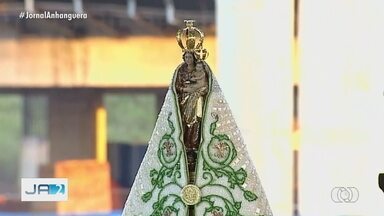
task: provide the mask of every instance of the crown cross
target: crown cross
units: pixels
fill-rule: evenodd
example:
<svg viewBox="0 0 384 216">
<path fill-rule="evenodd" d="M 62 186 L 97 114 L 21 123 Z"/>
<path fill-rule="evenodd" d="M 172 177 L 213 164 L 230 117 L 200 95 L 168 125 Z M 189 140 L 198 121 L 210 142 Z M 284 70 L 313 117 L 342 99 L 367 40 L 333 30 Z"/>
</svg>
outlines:
<svg viewBox="0 0 384 216">
<path fill-rule="evenodd" d="M 195 20 L 184 20 L 186 27 L 182 29 L 178 30 L 176 37 L 177 42 L 183 52 L 192 52 L 194 53 L 196 58 L 202 60 L 206 59 L 208 57 L 208 53 L 206 49 L 203 48 L 204 34 L 201 30 L 194 26 Z"/>
</svg>

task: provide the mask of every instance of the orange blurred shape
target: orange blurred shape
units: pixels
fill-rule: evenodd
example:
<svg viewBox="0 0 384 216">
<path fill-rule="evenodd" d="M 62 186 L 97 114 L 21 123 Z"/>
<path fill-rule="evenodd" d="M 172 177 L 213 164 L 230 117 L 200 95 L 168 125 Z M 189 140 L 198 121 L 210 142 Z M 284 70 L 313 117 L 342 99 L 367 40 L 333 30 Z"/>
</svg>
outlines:
<svg viewBox="0 0 384 216">
<path fill-rule="evenodd" d="M 58 202 L 57 205 L 57 213 L 61 214 L 76 213 L 95 213 L 110 212 L 112 208 L 111 184 L 110 179 L 110 168 L 107 162 L 103 163 L 93 160 L 72 160 L 68 161 L 63 161 L 55 163 L 55 178 L 68 178 L 68 201 Z"/>
<path fill-rule="evenodd" d="M 5 196 L 1 195 L 0 196 L 0 204 L 4 204 L 7 200 L 7 198 Z"/>
</svg>

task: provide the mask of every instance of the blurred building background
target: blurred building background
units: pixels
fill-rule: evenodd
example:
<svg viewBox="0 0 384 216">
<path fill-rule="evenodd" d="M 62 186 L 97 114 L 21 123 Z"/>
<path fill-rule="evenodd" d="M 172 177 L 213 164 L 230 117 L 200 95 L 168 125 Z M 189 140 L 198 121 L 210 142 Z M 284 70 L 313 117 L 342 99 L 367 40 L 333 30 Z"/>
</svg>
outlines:
<svg viewBox="0 0 384 216">
<path fill-rule="evenodd" d="M 198 26 L 206 33 L 205 46 L 211 54 L 207 60 L 217 77 L 235 117 L 256 167 L 274 214 L 278 216 L 299 215 L 322 216 L 354 215 L 377 216 L 382 215 L 384 197 L 377 185 L 377 174 L 384 171 L 383 143 L 384 137 L 384 60 L 384 2 L 380 0 L 325 0 L 321 1 L 247 0 L 228 1 L 200 0 L 195 1 L 173 0 L 0 0 L 0 212 L 39 212 L 46 211 L 81 212 L 121 210 L 142 158 L 175 67 L 181 62 L 181 52 L 175 41 L 175 33 L 183 24 L 183 19 L 195 19 Z M 68 176 L 73 179 L 80 179 L 75 186 L 77 199 L 83 201 L 82 206 L 69 202 L 65 205 L 20 203 L 20 177 Z M 19 19 L 20 11 L 49 11 L 87 13 L 87 18 L 73 20 Z M 361 196 L 357 203 L 335 203 L 330 193 L 336 187 L 357 187 Z M 90 184 L 96 189 L 93 193 L 81 188 Z M 98 179 L 101 184 L 95 184 L 93 179 Z M 90 199 L 100 194 L 100 199 Z"/>
<path fill-rule="evenodd" d="M 154 0 L 79 0 L 54 0 L 50 1 L 42 0 L 0 0 L 0 149 L 0 211 L 32 212 L 53 211 L 67 208 L 67 212 L 82 212 L 88 213 L 122 209 L 145 151 L 174 70 L 181 61 L 181 52 L 175 40 L 176 31 L 184 25 L 183 19 L 195 19 L 206 35 L 205 45 L 211 52 L 211 65 L 215 68 L 215 4 L 213 0 L 192 1 Z M 78 204 L 72 203 L 72 207 L 62 207 L 51 204 L 20 203 L 20 177 L 61 177 L 72 177 L 77 186 L 76 193 Z M 46 11 L 64 13 L 86 13 L 88 18 L 75 20 L 45 19 L 24 20 L 18 17 L 21 11 L 40 13 Z M 94 184 L 94 188 L 99 188 L 98 193 L 90 194 L 80 187 L 87 182 Z M 111 201 L 100 203 L 99 193 L 110 195 Z M 100 182 L 103 178 L 97 173 L 106 173 L 111 179 Z M 83 183 L 75 181 L 83 178 Z M 90 207 L 81 209 L 80 205 Z"/>
</svg>

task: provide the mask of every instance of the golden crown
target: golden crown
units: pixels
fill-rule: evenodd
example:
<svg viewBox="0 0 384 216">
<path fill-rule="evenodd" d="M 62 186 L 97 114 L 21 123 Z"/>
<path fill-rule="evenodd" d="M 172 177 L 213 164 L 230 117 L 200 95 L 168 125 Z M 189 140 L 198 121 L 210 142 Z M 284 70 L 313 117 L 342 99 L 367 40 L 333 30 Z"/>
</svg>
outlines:
<svg viewBox="0 0 384 216">
<path fill-rule="evenodd" d="M 194 20 L 184 20 L 186 27 L 177 31 L 176 39 L 183 52 L 193 52 L 196 58 L 200 60 L 205 60 L 208 56 L 208 52 L 204 47 L 203 49 L 204 34 L 201 30 L 196 27 L 194 27 Z"/>
</svg>

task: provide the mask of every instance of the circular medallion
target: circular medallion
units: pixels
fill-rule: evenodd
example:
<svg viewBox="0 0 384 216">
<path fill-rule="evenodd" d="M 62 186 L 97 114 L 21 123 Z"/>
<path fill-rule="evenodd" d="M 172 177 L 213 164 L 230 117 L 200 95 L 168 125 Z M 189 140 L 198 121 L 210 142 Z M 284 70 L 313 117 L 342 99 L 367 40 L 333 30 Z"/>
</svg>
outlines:
<svg viewBox="0 0 384 216">
<path fill-rule="evenodd" d="M 201 195 L 200 190 L 196 185 L 189 184 L 184 187 L 181 192 L 181 198 L 183 202 L 187 205 L 194 205 L 200 202 Z"/>
</svg>

